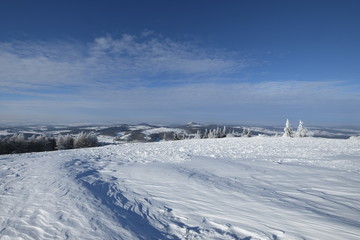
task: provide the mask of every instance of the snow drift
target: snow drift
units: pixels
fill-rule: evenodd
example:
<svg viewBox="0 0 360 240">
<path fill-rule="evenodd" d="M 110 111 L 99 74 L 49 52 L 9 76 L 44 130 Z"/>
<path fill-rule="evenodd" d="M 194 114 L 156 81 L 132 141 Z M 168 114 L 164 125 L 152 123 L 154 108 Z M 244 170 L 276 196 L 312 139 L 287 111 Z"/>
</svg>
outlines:
<svg viewBox="0 0 360 240">
<path fill-rule="evenodd" d="M 345 140 L 310 138 L 255 138 L 233 138 L 130 144 L 94 148 L 0 156 L 0 239 L 191 239 L 360 239 L 360 143 L 357 139 Z"/>
</svg>

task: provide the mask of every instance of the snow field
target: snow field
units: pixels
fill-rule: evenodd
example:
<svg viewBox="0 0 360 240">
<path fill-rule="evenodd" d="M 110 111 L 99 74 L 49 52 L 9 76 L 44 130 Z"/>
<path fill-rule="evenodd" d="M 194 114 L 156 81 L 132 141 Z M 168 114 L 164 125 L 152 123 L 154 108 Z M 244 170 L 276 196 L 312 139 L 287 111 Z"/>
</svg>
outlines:
<svg viewBox="0 0 360 240">
<path fill-rule="evenodd" d="M 267 138 L 255 137 L 174 141 L 170 142 L 129 144 L 43 153 L 14 155 L 0 156 L 0 239 L 351 239 L 360 239 L 360 141 L 310 138 Z"/>
<path fill-rule="evenodd" d="M 163 133 L 173 132 L 178 134 L 183 133 L 187 132 L 186 131 L 182 129 L 176 128 L 160 127 L 158 128 L 149 129 L 144 131 L 143 130 L 143 134 L 148 135 L 154 134 Z"/>
</svg>

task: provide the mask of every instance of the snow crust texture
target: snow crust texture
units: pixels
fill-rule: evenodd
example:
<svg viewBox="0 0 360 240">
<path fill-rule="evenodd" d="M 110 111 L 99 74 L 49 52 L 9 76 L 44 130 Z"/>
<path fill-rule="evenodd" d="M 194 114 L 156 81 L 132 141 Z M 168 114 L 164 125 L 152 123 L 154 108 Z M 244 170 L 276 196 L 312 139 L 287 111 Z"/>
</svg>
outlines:
<svg viewBox="0 0 360 240">
<path fill-rule="evenodd" d="M 193 239 L 233 239 L 238 240 L 273 239 L 360 239 L 360 141 L 311 138 L 232 138 L 115 145 L 95 148 L 0 156 L 0 239 Z"/>
</svg>

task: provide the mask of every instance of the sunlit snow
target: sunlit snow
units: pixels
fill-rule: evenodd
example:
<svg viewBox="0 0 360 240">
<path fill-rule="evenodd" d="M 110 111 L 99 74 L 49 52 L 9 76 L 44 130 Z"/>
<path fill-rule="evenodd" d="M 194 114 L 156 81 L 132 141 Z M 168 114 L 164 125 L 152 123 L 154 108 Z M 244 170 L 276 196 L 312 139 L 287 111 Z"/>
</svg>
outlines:
<svg viewBox="0 0 360 240">
<path fill-rule="evenodd" d="M 359 139 L 341 140 L 337 139 L 253 137 L 178 141 L 151 143 L 132 143 L 95 148 L 0 156 L 0 239 L 188 239 L 346 239 L 360 239 L 360 143 Z"/>
</svg>

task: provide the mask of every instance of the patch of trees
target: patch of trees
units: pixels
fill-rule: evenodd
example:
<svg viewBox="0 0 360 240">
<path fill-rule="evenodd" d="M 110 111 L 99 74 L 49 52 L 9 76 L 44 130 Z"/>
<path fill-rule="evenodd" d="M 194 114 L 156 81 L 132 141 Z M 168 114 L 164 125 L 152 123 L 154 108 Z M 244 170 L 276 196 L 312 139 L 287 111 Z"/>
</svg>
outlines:
<svg viewBox="0 0 360 240">
<path fill-rule="evenodd" d="M 304 128 L 303 123 L 304 122 L 300 120 L 296 131 L 294 132 L 292 128 L 291 127 L 289 120 L 287 118 L 285 125 L 283 137 L 304 137 L 311 136 L 312 134 L 308 129 Z"/>
<path fill-rule="evenodd" d="M 203 138 L 222 138 L 226 137 L 226 129 L 225 125 L 223 129 L 222 129 L 218 127 L 215 129 L 209 130 L 209 132 L 206 128 Z"/>
<path fill-rule="evenodd" d="M 0 154 L 26 153 L 29 152 L 38 152 L 60 150 L 67 149 L 80 148 L 93 147 L 98 146 L 98 140 L 96 135 L 92 132 L 86 133 L 82 132 L 75 136 L 69 135 L 69 134 L 64 136 L 60 135 L 56 137 L 43 135 L 33 135 L 26 139 L 23 133 L 16 133 L 12 135 L 0 137 Z"/>
<path fill-rule="evenodd" d="M 202 133 L 199 129 L 192 137 L 191 135 L 187 135 L 184 133 L 174 133 L 174 140 L 193 139 L 201 139 L 220 138 L 241 136 L 233 130 L 232 132 L 227 132 L 226 127 L 225 125 L 223 128 L 218 127 L 213 129 L 207 129 L 203 132 Z M 243 134 L 240 135 L 243 137 L 251 137 L 251 132 L 249 128 L 244 128 Z"/>
</svg>

